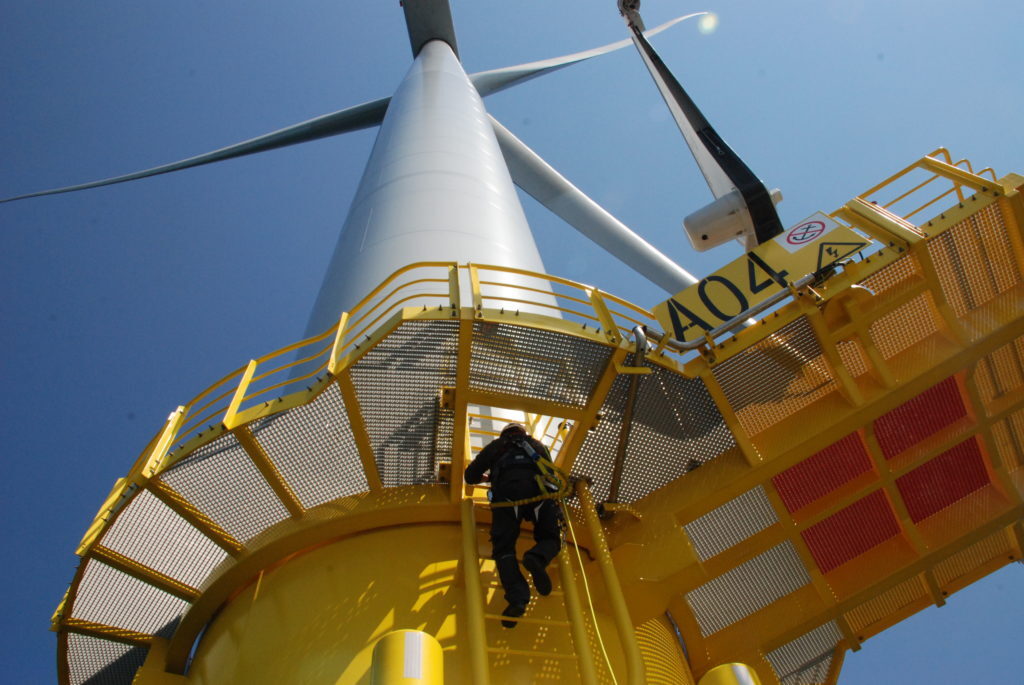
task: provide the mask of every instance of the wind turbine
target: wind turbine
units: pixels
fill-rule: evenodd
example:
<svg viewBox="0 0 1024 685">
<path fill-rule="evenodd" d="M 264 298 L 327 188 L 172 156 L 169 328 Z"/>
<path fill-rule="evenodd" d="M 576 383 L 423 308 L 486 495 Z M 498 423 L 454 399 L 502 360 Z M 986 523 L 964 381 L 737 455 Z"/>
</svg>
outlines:
<svg viewBox="0 0 1024 685">
<path fill-rule="evenodd" d="M 415 63 L 394 95 L 309 120 L 223 149 L 135 173 L 8 198 L 8 202 L 99 187 L 177 171 L 378 125 L 382 127 L 310 321 L 309 331 L 321 332 L 386 276 L 413 261 L 483 262 L 510 268 L 505 285 L 529 285 L 515 271 L 545 272 L 511 183 L 510 168 L 518 184 L 557 214 L 670 293 L 696 280 L 584 195 L 497 121 L 488 118 L 479 98 L 541 75 L 628 45 L 628 40 L 569 56 L 466 76 L 459 63 L 457 43 L 447 0 L 409 0 L 404 6 Z M 75 681 L 83 667 L 76 636 L 112 637 L 69 615 L 63 625 L 70 628 L 62 645 L 61 676 Z M 122 655 L 105 664 L 92 677 L 118 679 Z M 85 592 L 95 582 L 86 574 L 75 581 L 71 598 Z M 554 296 L 542 294 L 535 304 L 522 307 L 526 312 L 554 304 Z M 102 563 L 126 572 L 127 567 L 108 556 L 105 562 L 91 562 L 94 570 Z M 137 489 L 137 483 L 114 500 L 122 508 Z M 693 15 L 686 15 L 647 32 L 651 36 Z M 147 579 L 169 589 L 159 572 Z M 200 522 L 184 510 L 176 510 L 188 520 Z M 502 303 L 501 285 L 493 295 Z"/>
<path fill-rule="evenodd" d="M 110 553 L 109 549 L 106 549 L 103 544 L 98 547 L 90 548 L 89 555 L 90 555 L 88 563 L 95 567 L 99 567 L 100 564 L 106 563 L 106 565 L 119 569 L 120 571 L 137 578 L 139 575 L 147 577 L 148 581 L 155 583 L 166 589 L 175 590 L 170 584 L 167 583 L 167 579 L 162 579 L 157 575 L 150 573 L 144 569 L 133 567 L 123 559 L 120 559 Z M 413 88 L 419 88 L 421 85 L 416 85 L 416 81 L 426 82 L 433 78 L 431 75 L 436 75 L 443 74 L 448 66 L 452 66 L 452 59 L 444 57 L 428 56 L 435 50 L 430 47 L 430 42 L 426 41 L 416 59 L 420 60 L 422 56 L 421 64 L 424 70 L 418 77 L 414 77 L 408 84 Z M 118 495 L 121 499 L 115 499 L 110 510 L 111 515 L 118 515 L 118 518 L 114 519 L 114 523 L 120 522 L 124 523 L 131 518 L 122 514 L 122 511 L 131 511 L 137 513 L 137 509 L 129 509 L 129 507 L 139 507 L 142 505 L 132 498 L 134 491 L 129 488 L 128 490 L 122 489 Z M 383 155 L 380 159 L 378 171 L 386 171 L 388 167 L 392 164 L 398 165 L 402 169 L 408 171 L 410 175 L 415 175 L 417 172 L 414 164 L 408 160 L 403 160 L 399 150 L 396 159 L 388 157 L 385 150 Z M 362 213 L 361 219 L 354 219 L 350 215 L 350 221 L 356 221 L 350 225 L 356 226 L 356 231 L 358 227 L 358 221 L 364 221 L 364 227 L 373 220 L 373 216 L 376 212 L 377 205 L 374 203 L 374 199 L 369 197 L 376 195 L 376 190 L 367 190 L 366 194 L 360 194 L 360 198 L 369 198 L 368 205 L 373 211 L 368 210 Z M 94 638 L 96 634 L 90 634 L 89 631 L 99 631 L 95 628 L 81 624 L 75 624 L 73 619 L 65 621 L 65 629 L 69 630 L 74 635 L 93 635 Z M 438 36 L 442 36 L 446 35 L 443 30 L 437 33 L 437 17 L 440 15 L 432 10 L 426 12 L 427 16 L 430 20 L 427 24 L 431 24 L 435 27 L 435 31 L 428 32 L 429 35 L 434 35 L 436 32 Z M 494 295 L 494 299 L 498 302 L 507 302 L 511 301 L 511 295 L 503 291 L 499 290 Z M 257 428 L 264 431 L 270 430 L 270 424 L 261 424 L 257 427 L 250 428 L 261 441 L 263 436 L 258 432 Z M 257 453 L 257 457 L 250 453 L 249 456 L 255 462 L 259 460 L 258 454 L 260 449 L 254 447 L 246 446 L 244 450 L 248 454 L 251 448 L 253 453 Z M 251 595 L 254 605 L 260 594 L 260 585 L 258 582 L 254 591 L 251 587 L 252 592 Z M 412 21 L 411 26 L 411 36 L 413 39 L 414 49 L 417 42 L 417 32 L 413 31 L 413 27 L 421 26 Z M 217 453 L 215 450 L 213 454 L 207 453 L 201 456 L 203 459 L 212 460 L 222 453 Z M 399 133 L 407 129 L 401 124 L 402 120 L 399 116 L 395 125 L 396 129 Z M 419 214 L 412 212 L 406 217 L 412 220 L 422 221 L 423 217 Z M 584 205 L 580 211 L 584 213 L 592 212 L 600 214 L 589 205 Z M 417 6 L 413 13 L 426 11 L 426 5 L 422 4 Z M 417 121 L 411 124 L 405 124 L 411 129 L 415 129 L 424 122 Z M 341 279 L 349 279 L 349 277 L 356 277 L 347 271 L 340 274 Z M 436 129 L 430 129 L 435 133 L 440 135 L 444 134 L 443 123 L 441 127 Z M 305 503 L 299 501 L 297 509 L 302 513 L 305 509 Z M 121 639 L 129 641 L 138 637 L 136 636 L 126 635 L 122 635 Z M 499 285 L 499 287 L 506 285 L 516 285 L 515 279 L 511 279 L 507 282 Z M 442 301 L 439 306 L 443 307 L 445 305 L 462 304 L 462 302 L 456 303 Z M 397 175 L 394 180 L 402 180 L 406 179 L 406 175 L 402 174 Z M 187 590 L 183 590 L 177 587 L 176 591 L 180 594 L 188 594 Z M 149 466 L 156 466 L 159 470 L 160 466 L 147 464 L 142 464 L 142 471 Z M 454 48 L 454 36 L 451 43 L 441 40 L 447 45 Z M 224 538 L 219 541 L 225 545 L 230 546 L 229 541 Z M 188 509 L 179 503 L 177 506 L 185 513 Z M 189 455 L 180 452 L 177 456 L 179 458 L 185 458 Z M 217 532 L 208 528 L 207 530 L 212 536 L 216 536 Z M 173 501 L 173 497 L 167 494 L 166 491 L 162 491 L 163 495 Z M 235 431 L 239 429 L 239 426 L 230 425 L 230 430 Z M 430 185 L 420 186 L 420 188 L 429 191 Z M 281 496 L 287 499 L 287 488 L 282 488 L 285 495 Z M 539 301 L 543 307 L 544 298 L 543 294 L 539 299 Z M 218 437 L 217 428 L 211 428 L 215 433 L 214 437 Z M 371 285 L 377 282 L 367 277 Z M 195 520 L 199 523 L 201 523 L 200 519 L 193 514 Z M 452 222 L 460 217 L 449 217 Z M 240 443 L 245 440 L 250 438 L 240 437 Z M 173 506 L 162 500 L 160 500 L 168 507 Z M 523 166 L 532 168 L 527 161 Z M 262 570 L 259 576 L 261 582 L 263 578 Z M 73 613 L 68 615 L 72 619 L 76 617 Z M 352 270 L 357 270 L 359 265 L 357 263 Z M 272 476 L 268 476 L 264 472 L 264 476 L 272 480 Z M 177 646 L 178 654 L 180 656 L 180 645 Z M 378 178 L 382 179 L 387 177 L 382 174 Z M 104 520 L 109 523 L 112 522 L 110 518 Z M 344 254 L 349 255 L 351 252 L 346 250 Z M 498 136 L 499 142 L 502 136 L 499 132 Z M 151 673 L 150 677 L 156 678 L 157 676 Z M 107 633 L 105 635 L 110 637 L 114 634 Z M 518 233 L 512 233 L 512 236 L 518 236 Z M 291 506 L 296 507 L 295 502 L 293 501 Z M 136 487 L 140 484 L 136 482 L 133 483 Z M 411 11 L 407 6 L 407 14 Z M 401 163 L 409 163 L 409 167 L 405 165 Z M 380 262 L 384 262 L 384 258 L 380 258 Z M 181 464 L 185 464 L 185 460 L 181 460 Z M 155 662 L 158 660 L 157 657 L 153 657 Z M 364 111 L 359 116 L 367 114 Z M 359 205 L 359 200 L 357 200 L 355 205 Z M 425 246 L 430 241 L 424 241 Z M 139 501 L 143 498 L 137 496 Z M 150 644 L 156 645 L 158 643 L 154 642 Z M 174 645 L 172 645 L 172 653 L 174 650 Z M 424 37 L 420 35 L 420 41 Z M 375 163 L 371 162 L 371 168 Z M 281 482 L 277 486 L 282 487 Z M 300 494 L 298 498 L 300 500 L 302 499 Z M 151 651 L 160 651 L 158 650 L 153 650 L 151 646 Z M 510 157 L 507 152 L 505 156 Z M 573 205 L 571 206 L 579 207 L 579 205 Z M 480 130 L 479 127 L 473 130 Z M 466 167 L 459 167 L 465 170 Z M 469 201 L 466 205 L 472 204 Z M 514 276 L 519 274 L 511 273 Z M 75 584 L 78 585 L 78 578 Z M 357 213 L 353 210 L 353 215 Z M 512 222 L 515 223 L 514 216 Z M 143 488 L 146 483 L 142 483 Z M 104 539 L 104 543 L 109 541 Z M 197 672 L 196 677 L 200 677 Z M 387 205 L 388 209 L 392 206 Z M 570 199 L 569 204 L 573 202 Z M 443 54 L 443 50 L 439 51 Z M 425 295 L 422 297 L 430 297 Z M 315 389 L 319 390 L 319 386 Z M 385 121 L 385 126 L 388 124 Z M 378 154 L 375 151 L 375 156 Z M 363 247 L 360 244 L 360 249 Z M 502 313 L 505 313 L 503 308 Z M 267 466 L 264 463 L 264 468 Z M 69 604 L 69 609 L 72 607 Z M 452 50 L 453 54 L 456 52 Z M 416 119 L 412 117 L 409 119 Z M 227 428 L 226 426 L 221 428 Z M 161 480 L 159 477 L 157 480 Z"/>
</svg>

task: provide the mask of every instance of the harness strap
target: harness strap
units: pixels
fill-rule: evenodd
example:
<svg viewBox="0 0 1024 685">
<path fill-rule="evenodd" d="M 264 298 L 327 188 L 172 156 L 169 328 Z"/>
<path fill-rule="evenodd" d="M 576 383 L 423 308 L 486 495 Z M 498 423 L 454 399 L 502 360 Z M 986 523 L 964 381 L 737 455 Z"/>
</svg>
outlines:
<svg viewBox="0 0 1024 685">
<path fill-rule="evenodd" d="M 537 459 L 537 465 L 545 475 L 537 475 L 536 478 L 541 494 L 528 498 L 506 501 L 491 501 L 491 507 L 504 507 L 525 505 L 548 499 L 556 499 L 560 500 L 571 495 L 571 486 L 568 476 L 552 463 L 542 459 Z M 556 490 L 550 490 L 549 485 L 556 486 Z"/>
</svg>

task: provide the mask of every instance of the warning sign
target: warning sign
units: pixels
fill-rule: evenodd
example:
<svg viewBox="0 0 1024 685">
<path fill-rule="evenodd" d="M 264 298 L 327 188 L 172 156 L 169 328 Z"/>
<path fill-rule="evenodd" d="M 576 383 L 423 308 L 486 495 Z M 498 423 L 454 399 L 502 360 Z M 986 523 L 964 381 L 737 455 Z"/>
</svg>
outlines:
<svg viewBox="0 0 1024 685">
<path fill-rule="evenodd" d="M 851 255 L 864 249 L 866 245 L 865 241 L 861 240 L 854 242 L 835 242 L 828 240 L 820 243 L 818 249 L 818 257 L 816 270 L 820 270 L 824 267 Z"/>
<path fill-rule="evenodd" d="M 787 230 L 773 239 L 789 252 L 793 253 L 815 241 L 826 233 L 836 228 L 840 225 L 823 213 L 819 212 L 806 220 Z"/>
<path fill-rule="evenodd" d="M 760 246 L 654 308 L 655 315 L 661 325 L 676 339 L 685 342 L 702 337 L 704 333 L 735 317 L 801 278 L 868 247 L 870 242 L 823 214 L 818 213 Z"/>
</svg>

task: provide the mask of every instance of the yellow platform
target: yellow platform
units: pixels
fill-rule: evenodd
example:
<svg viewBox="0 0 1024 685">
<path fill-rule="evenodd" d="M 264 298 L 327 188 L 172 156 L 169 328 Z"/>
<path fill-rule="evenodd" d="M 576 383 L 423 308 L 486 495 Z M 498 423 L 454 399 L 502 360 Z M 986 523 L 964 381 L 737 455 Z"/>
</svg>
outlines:
<svg viewBox="0 0 1024 685">
<path fill-rule="evenodd" d="M 737 662 L 749 665 L 764 683 L 834 683 L 844 653 L 885 628 L 1021 556 L 1024 479 L 1024 265 L 1022 177 L 977 174 L 939 150 L 843 206 L 829 218 L 872 244 L 800 288 L 776 284 L 783 297 L 753 325 L 697 338 L 691 350 L 660 333 L 652 312 L 590 287 L 535 273 L 538 291 L 555 288 L 559 310 L 536 315 L 536 291 L 523 290 L 521 312 L 507 294 L 493 300 L 504 270 L 483 265 L 413 264 L 382 285 L 324 334 L 249 363 L 177 410 L 107 498 L 78 550 L 83 560 L 52 623 L 59 635 L 60 682 L 130 683 L 141 665 L 137 683 L 281 682 L 282 674 L 302 673 L 302 683 L 369 683 L 372 645 L 390 630 L 424 630 L 441 642 L 447 682 L 545 682 L 694 682 L 715 666 Z M 495 625 L 500 602 L 486 555 L 486 507 L 466 498 L 481 496 L 450 478 L 495 431 L 491 417 L 520 411 L 566 472 L 592 483 L 567 503 L 574 534 L 557 566 L 557 594 L 536 603 L 514 632 Z M 645 324 L 656 349 L 639 356 L 629 331 Z M 597 525 L 589 491 L 613 513 Z"/>
</svg>

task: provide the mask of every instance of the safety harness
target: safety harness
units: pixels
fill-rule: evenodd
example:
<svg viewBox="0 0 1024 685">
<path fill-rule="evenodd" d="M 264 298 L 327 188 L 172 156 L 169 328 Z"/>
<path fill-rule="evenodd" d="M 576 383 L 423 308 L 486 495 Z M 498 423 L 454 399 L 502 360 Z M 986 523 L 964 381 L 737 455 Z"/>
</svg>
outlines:
<svg viewBox="0 0 1024 685">
<path fill-rule="evenodd" d="M 519 468 L 532 468 L 535 472 L 534 478 L 540 491 L 538 495 L 518 500 L 500 501 L 493 501 L 493 486 L 487 495 L 492 507 L 503 507 L 523 505 L 547 499 L 563 499 L 571 493 L 570 479 L 548 459 L 541 456 L 525 438 L 519 440 L 499 458 L 491 469 L 492 483 L 496 482 L 500 473 L 504 470 Z M 521 456 L 515 453 L 517 447 L 521 452 Z M 514 463 L 518 456 L 521 463 Z M 522 456 L 528 457 L 528 461 L 521 459 Z"/>
</svg>

